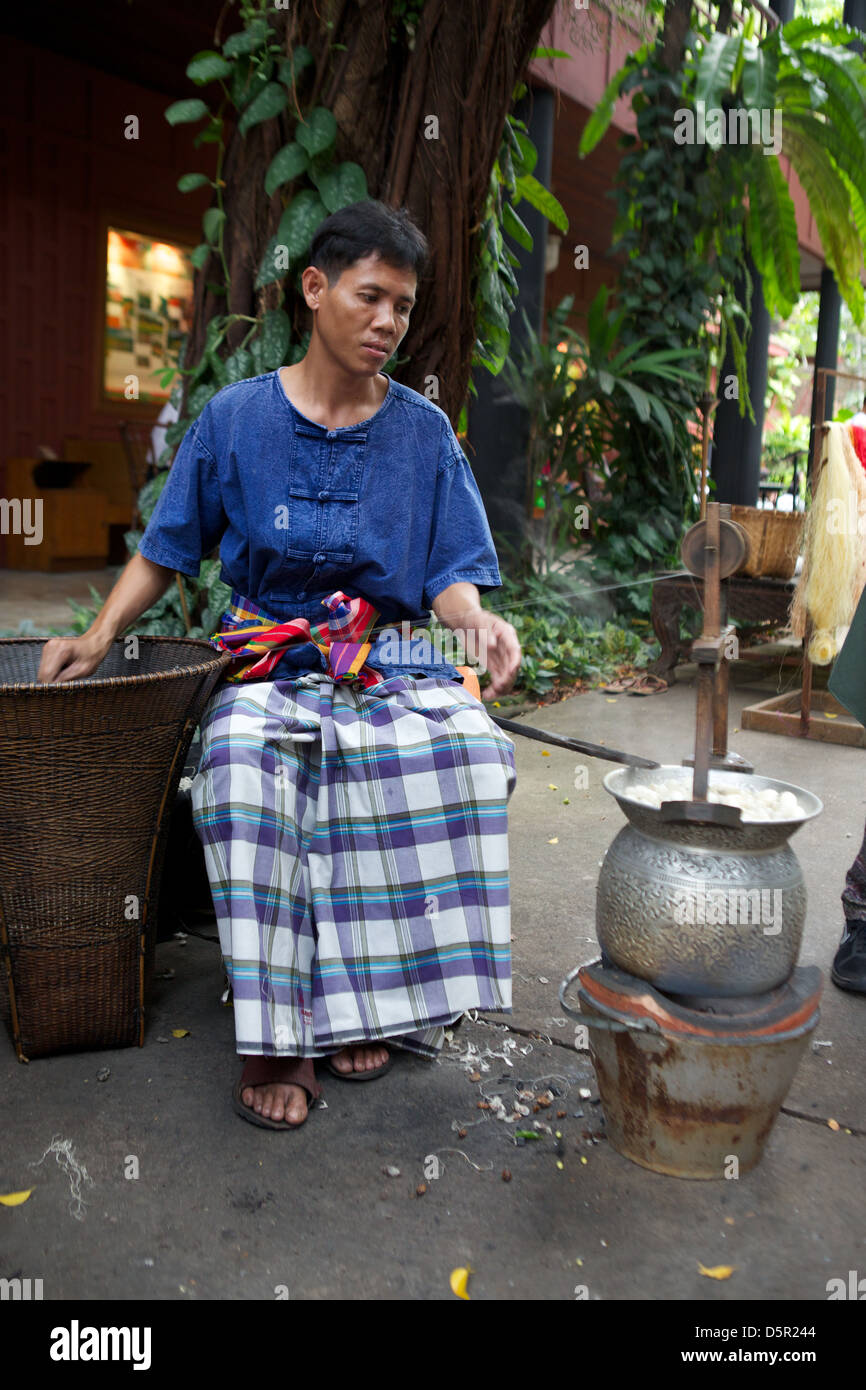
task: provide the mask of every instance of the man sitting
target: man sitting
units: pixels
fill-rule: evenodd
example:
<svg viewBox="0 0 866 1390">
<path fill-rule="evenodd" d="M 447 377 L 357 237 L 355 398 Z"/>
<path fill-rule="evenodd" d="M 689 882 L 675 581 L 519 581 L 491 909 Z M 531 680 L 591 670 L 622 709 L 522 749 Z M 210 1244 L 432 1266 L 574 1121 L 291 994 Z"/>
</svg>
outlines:
<svg viewBox="0 0 866 1390">
<path fill-rule="evenodd" d="M 417 641 L 394 644 L 395 628 L 429 623 L 431 607 L 444 625 L 479 643 L 491 676 L 487 700 L 511 689 L 522 656 L 514 627 L 480 607 L 480 594 L 501 585 L 496 555 L 477 485 L 447 417 L 437 405 L 381 373 L 407 332 L 419 274 L 427 264 L 427 242 L 406 212 L 365 200 L 328 217 L 317 230 L 301 282 L 313 322 L 308 352 L 299 363 L 226 386 L 214 396 L 185 435 L 139 547 L 86 635 L 47 642 L 38 680 L 77 679 L 95 670 L 115 638 L 153 604 L 179 571 L 197 578 L 201 559 L 219 543 L 223 578 L 233 591 L 216 640 L 236 657 L 201 716 L 202 756 L 191 794 L 195 826 L 203 845 L 226 969 L 233 986 L 237 1050 L 246 1062 L 233 1096 L 239 1114 L 269 1128 L 297 1128 L 320 1093 L 313 1059 L 347 1080 L 373 1079 L 390 1065 L 387 1043 L 433 1059 L 443 1045 L 445 1028 L 470 1007 L 511 1011 L 507 804 L 516 782 L 512 742 L 429 642 L 419 657 Z"/>
</svg>

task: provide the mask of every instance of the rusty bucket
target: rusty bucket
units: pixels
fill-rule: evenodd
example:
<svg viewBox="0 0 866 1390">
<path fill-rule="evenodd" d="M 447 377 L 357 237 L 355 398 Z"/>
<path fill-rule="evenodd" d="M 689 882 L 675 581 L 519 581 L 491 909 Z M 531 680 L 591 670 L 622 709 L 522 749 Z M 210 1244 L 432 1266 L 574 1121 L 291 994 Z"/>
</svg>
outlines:
<svg viewBox="0 0 866 1390">
<path fill-rule="evenodd" d="M 672 1176 L 697 1179 L 732 1178 L 757 1166 L 809 1038 L 818 1023 L 822 976 L 816 967 L 796 968 L 787 983 L 762 996 L 748 999 L 700 1000 L 701 1008 L 688 1007 L 628 973 L 598 963 L 572 970 L 560 986 L 560 1000 L 566 1012 L 586 1025 L 610 1142 L 616 1150 L 639 1165 Z M 569 1007 L 563 996 L 577 976 L 580 1012 Z"/>
</svg>

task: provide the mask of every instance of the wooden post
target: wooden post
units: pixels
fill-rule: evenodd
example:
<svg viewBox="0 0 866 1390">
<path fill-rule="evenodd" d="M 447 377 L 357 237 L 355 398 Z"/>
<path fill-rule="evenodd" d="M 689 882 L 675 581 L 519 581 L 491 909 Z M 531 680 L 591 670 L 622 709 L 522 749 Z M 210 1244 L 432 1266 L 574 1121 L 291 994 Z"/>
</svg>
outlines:
<svg viewBox="0 0 866 1390">
<path fill-rule="evenodd" d="M 704 615 L 702 636 L 693 644 L 693 654 L 698 661 L 697 708 L 693 784 L 693 800 L 706 800 L 708 791 L 708 773 L 713 731 L 716 674 L 719 660 L 718 641 L 720 634 L 720 504 L 713 502 L 707 506 L 704 574 L 703 579 Z"/>
<path fill-rule="evenodd" d="M 709 418 L 712 407 L 715 403 L 715 398 L 712 392 L 707 390 L 702 393 L 700 404 L 703 415 L 702 446 L 700 485 L 700 517 L 703 521 L 706 515 L 707 503 L 706 495 L 709 445 Z"/>
</svg>

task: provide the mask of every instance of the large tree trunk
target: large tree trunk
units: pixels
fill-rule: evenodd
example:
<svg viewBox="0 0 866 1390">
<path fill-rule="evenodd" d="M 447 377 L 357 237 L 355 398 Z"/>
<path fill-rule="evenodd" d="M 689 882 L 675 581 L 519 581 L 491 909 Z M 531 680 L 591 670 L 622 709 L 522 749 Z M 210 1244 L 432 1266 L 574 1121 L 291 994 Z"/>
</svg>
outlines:
<svg viewBox="0 0 866 1390">
<path fill-rule="evenodd" d="M 397 375 L 408 386 L 423 391 L 426 376 L 438 376 L 440 404 L 454 424 L 467 394 L 475 331 L 473 270 L 482 211 L 516 80 L 520 79 L 557 0 L 425 0 L 412 50 L 390 45 L 391 0 L 324 0 L 291 8 L 281 21 L 287 53 L 300 43 L 312 51 L 316 64 L 300 75 L 298 95 L 304 110 L 317 103 L 331 108 L 338 124 L 336 158 L 356 161 L 365 171 L 370 196 L 409 210 L 431 242 L 431 270 L 418 287 L 417 303 L 400 352 L 412 358 Z M 269 200 L 263 189 L 263 175 L 276 151 L 291 138 L 297 116 L 290 111 L 249 131 L 245 138 L 231 131 L 225 156 L 225 252 L 233 285 L 229 311 L 254 314 L 276 302 L 277 286 L 254 292 L 254 281 L 267 241 L 275 232 L 284 203 L 279 193 Z M 204 273 L 198 273 L 187 366 L 199 361 L 209 319 L 226 311 L 225 299 L 206 286 Z M 306 322 L 307 308 L 295 293 L 293 272 L 285 284 L 287 309 L 299 334 Z M 438 139 L 425 139 L 425 120 L 430 116 L 438 118 Z M 330 51 L 329 42 L 347 47 Z"/>
<path fill-rule="evenodd" d="M 662 41 L 663 46 L 662 61 L 669 71 L 674 72 L 680 68 L 685 51 L 686 41 L 691 21 L 693 0 L 666 0 Z"/>
</svg>

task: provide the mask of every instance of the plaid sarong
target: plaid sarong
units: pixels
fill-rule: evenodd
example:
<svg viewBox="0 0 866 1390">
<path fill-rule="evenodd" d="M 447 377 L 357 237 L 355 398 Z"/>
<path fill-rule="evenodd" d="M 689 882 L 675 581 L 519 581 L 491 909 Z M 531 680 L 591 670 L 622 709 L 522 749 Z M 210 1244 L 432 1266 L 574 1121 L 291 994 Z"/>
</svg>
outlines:
<svg viewBox="0 0 866 1390">
<path fill-rule="evenodd" d="M 296 644 L 313 642 L 327 659 L 327 673 L 337 680 L 359 680 L 365 688 L 381 681 L 381 673 L 364 664 L 372 646 L 368 640 L 381 614 L 373 605 L 361 597 L 351 598 L 338 589 L 321 602 L 329 611 L 329 618 L 312 628 L 308 620 L 299 617 L 281 623 L 268 617 L 262 609 L 234 591 L 224 619 L 228 618 L 230 626 L 213 635 L 210 640 L 216 648 L 234 653 L 235 659 L 225 680 L 231 684 L 267 679 L 279 662 L 286 649 Z"/>
<path fill-rule="evenodd" d="M 194 822 L 204 850 L 226 968 L 233 985 L 237 1051 L 246 1054 L 323 1056 L 353 1042 L 380 1040 L 434 1058 L 442 1047 L 445 1027 L 471 1007 L 511 1012 L 511 991 L 507 803 L 516 783 L 512 741 L 490 718 L 482 704 L 455 680 L 395 676 L 368 688 L 316 671 L 294 679 L 223 685 L 211 696 L 201 720 L 202 758 L 191 791 Z"/>
</svg>

